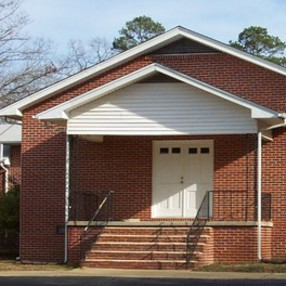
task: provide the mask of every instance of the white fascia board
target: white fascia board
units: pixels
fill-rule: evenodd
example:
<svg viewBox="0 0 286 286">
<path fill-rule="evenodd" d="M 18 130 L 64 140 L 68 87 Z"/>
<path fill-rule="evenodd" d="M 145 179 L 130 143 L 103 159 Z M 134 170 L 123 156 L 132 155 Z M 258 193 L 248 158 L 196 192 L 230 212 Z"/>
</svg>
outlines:
<svg viewBox="0 0 286 286">
<path fill-rule="evenodd" d="M 147 77 L 156 72 L 156 68 L 157 64 L 152 64 L 148 66 L 113 81 L 81 95 L 47 110 L 35 115 L 35 117 L 41 120 L 45 120 L 68 119 L 68 112 L 82 105 L 86 104 L 99 98 L 105 95 L 115 91 L 140 80 Z"/>
<path fill-rule="evenodd" d="M 152 64 L 123 77 L 106 84 L 59 105 L 38 114 L 35 117 L 41 120 L 69 119 L 68 113 L 82 105 L 86 104 L 114 91 L 125 87 L 131 84 L 139 81 L 147 77 L 156 72 L 158 72 L 178 80 L 192 86 L 205 91 L 226 100 L 251 110 L 251 114 L 252 118 L 275 118 L 280 117 L 278 113 L 270 109 L 268 109 L 252 102 L 248 101 L 207 84 L 161 65 L 159 64 Z"/>
<path fill-rule="evenodd" d="M 82 81 L 99 74 L 133 59 L 143 54 L 149 53 L 179 39 L 184 37 L 210 47 L 234 56 L 283 75 L 286 76 L 286 69 L 259 58 L 233 48 L 228 45 L 197 33 L 182 27 L 177 27 L 170 30 L 165 33 L 147 41 L 129 50 L 114 56 L 104 62 L 97 64 L 66 79 L 60 81 L 15 103 L 1 109 L 0 112 L 0 116 L 11 116 L 22 117 L 22 110 L 42 100 L 81 82 Z"/>
<path fill-rule="evenodd" d="M 112 57 L 101 63 L 97 64 L 78 73 L 74 75 L 62 80 L 58 82 L 24 98 L 10 105 L 0 109 L 0 116 L 11 116 L 22 117 L 22 110 L 36 103 L 41 101 L 46 98 L 50 97 L 61 91 L 65 90 L 89 78 L 100 74 L 112 68 L 122 64 L 135 58 L 141 55 L 164 46 L 183 37 L 179 32 L 180 28 L 178 27 L 147 41 L 127 51 L 121 53 Z"/>
</svg>

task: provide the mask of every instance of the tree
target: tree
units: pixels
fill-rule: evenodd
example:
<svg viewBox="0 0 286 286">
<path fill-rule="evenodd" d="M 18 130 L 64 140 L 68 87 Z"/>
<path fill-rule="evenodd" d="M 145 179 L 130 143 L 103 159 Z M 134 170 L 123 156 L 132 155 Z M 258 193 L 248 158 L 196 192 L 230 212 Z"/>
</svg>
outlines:
<svg viewBox="0 0 286 286">
<path fill-rule="evenodd" d="M 63 78 L 104 60 L 111 56 L 113 52 L 109 43 L 105 39 L 95 38 L 89 41 L 87 45 L 78 40 L 71 40 L 68 45 L 67 53 L 63 55 L 57 55 L 56 50 L 53 44 L 50 40 L 41 38 L 34 39 L 23 32 L 23 28 L 29 23 L 29 18 L 25 13 L 21 12 L 21 0 L 0 0 L 0 103 L 0 107 L 11 103 L 37 91 Z"/>
<path fill-rule="evenodd" d="M 147 40 L 152 38 L 165 32 L 165 28 L 158 22 L 153 21 L 152 18 L 145 16 L 141 16 L 135 18 L 131 21 L 126 22 L 125 26 L 119 31 L 120 37 L 114 39 L 113 46 L 114 49 L 120 51 L 124 51 L 129 49 Z"/>
<path fill-rule="evenodd" d="M 99 63 L 107 59 L 112 56 L 115 52 L 111 49 L 111 45 L 106 39 L 97 37 L 92 39 L 86 44 L 79 40 L 74 39 L 69 41 L 67 47 L 67 54 L 62 57 L 63 59 L 58 62 L 58 66 L 62 68 L 57 72 L 65 76 L 68 76 L 78 72 L 89 67 L 94 64 Z"/>
<path fill-rule="evenodd" d="M 11 254 L 18 254 L 19 234 L 19 214 L 20 192 L 20 186 L 16 183 L 12 181 L 10 190 L 6 193 L 0 194 L 0 235 L 4 235 L 5 231 L 5 246 L 10 250 Z"/>
<path fill-rule="evenodd" d="M 28 36 L 23 33 L 23 28 L 29 23 L 29 19 L 27 15 L 20 11 L 20 0 L 0 0 L 0 63 L 1 67 L 0 72 L 0 106 L 11 103 L 35 91 L 53 81 L 53 77 L 57 70 L 52 60 L 52 53 L 51 42 L 43 39 L 37 39 L 33 40 Z"/>
<path fill-rule="evenodd" d="M 238 41 L 233 42 L 231 41 L 229 42 L 231 46 L 238 49 L 257 56 L 277 64 L 286 65 L 285 51 L 286 47 L 286 43 L 282 41 L 277 37 L 268 34 L 267 28 L 258 27 L 256 26 L 252 26 L 244 29 L 238 36 Z"/>
</svg>

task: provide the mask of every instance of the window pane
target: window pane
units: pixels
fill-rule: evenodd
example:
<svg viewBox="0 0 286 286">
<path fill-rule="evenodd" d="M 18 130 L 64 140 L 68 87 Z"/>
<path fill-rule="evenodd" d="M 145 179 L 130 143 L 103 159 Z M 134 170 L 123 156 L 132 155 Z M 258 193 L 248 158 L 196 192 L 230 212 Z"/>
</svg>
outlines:
<svg viewBox="0 0 286 286">
<path fill-rule="evenodd" d="M 160 148 L 160 154 L 168 154 L 169 152 L 169 148 Z"/>
<path fill-rule="evenodd" d="M 197 148 L 189 148 L 189 154 L 197 154 Z"/>
<path fill-rule="evenodd" d="M 10 157 L 10 153 L 11 147 L 12 146 L 4 144 L 3 147 L 3 157 L 8 157 L 9 158 Z"/>
<path fill-rule="evenodd" d="M 180 154 L 181 152 L 181 148 L 177 147 L 173 147 L 172 149 L 172 153 L 175 154 Z"/>
<path fill-rule="evenodd" d="M 205 147 L 201 148 L 201 154 L 209 154 L 209 148 L 208 147 Z"/>
</svg>

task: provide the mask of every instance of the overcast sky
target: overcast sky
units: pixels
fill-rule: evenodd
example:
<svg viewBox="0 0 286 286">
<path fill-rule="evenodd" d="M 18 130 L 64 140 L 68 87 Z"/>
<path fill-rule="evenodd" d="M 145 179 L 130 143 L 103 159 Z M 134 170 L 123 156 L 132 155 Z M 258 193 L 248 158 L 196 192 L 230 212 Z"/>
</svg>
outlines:
<svg viewBox="0 0 286 286">
<path fill-rule="evenodd" d="M 29 33 L 35 36 L 42 36 L 53 39 L 62 49 L 69 39 L 78 39 L 87 40 L 94 37 L 104 37 L 111 42 L 118 34 L 118 30 L 123 27 L 126 21 L 131 20 L 137 16 L 146 15 L 163 24 L 166 29 L 170 29 L 176 26 L 180 25 L 220 41 L 226 42 L 237 39 L 237 35 L 245 28 L 253 25 L 267 28 L 271 35 L 279 36 L 282 40 L 286 41 L 286 0 L 24 0 L 22 7 L 29 15 L 32 22 L 27 28 Z"/>
</svg>

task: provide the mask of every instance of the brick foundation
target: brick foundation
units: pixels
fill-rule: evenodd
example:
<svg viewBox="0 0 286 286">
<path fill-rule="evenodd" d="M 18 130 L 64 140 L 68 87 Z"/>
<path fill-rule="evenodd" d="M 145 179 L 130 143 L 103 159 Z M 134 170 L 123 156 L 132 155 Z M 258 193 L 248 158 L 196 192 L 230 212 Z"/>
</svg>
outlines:
<svg viewBox="0 0 286 286">
<path fill-rule="evenodd" d="M 214 261 L 222 263 L 237 263 L 254 262 L 258 261 L 257 250 L 257 227 L 242 226 L 232 227 L 228 227 L 225 226 L 221 227 L 214 227 Z M 271 227 L 262 227 L 262 259 L 271 259 Z"/>
</svg>

